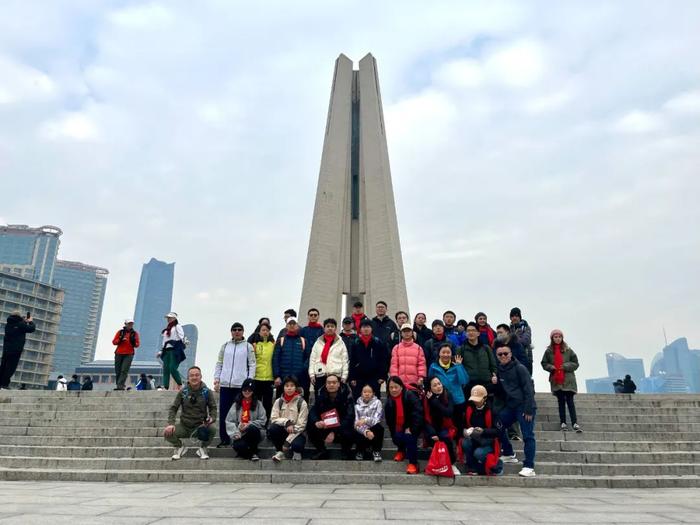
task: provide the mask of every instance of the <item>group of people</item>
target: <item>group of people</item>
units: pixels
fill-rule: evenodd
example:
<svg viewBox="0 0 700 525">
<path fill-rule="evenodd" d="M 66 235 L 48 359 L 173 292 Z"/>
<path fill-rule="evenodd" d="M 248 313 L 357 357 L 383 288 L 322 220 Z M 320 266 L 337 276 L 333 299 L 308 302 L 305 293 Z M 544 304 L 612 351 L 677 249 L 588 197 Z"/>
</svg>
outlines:
<svg viewBox="0 0 700 525">
<path fill-rule="evenodd" d="M 231 325 L 231 338 L 220 347 L 214 374 L 213 390 L 219 393 L 219 404 L 202 380 L 199 367 L 189 368 L 187 385 L 180 389 L 171 407 L 165 437 L 176 449 L 172 459 L 179 459 L 187 451 L 181 439 L 196 436 L 201 442 L 196 453 L 203 459 L 208 458 L 207 448 L 214 438 L 218 413 L 219 447 L 233 447 L 239 457 L 257 461 L 259 444 L 266 435 L 275 447 L 274 461 L 301 460 L 307 438 L 316 450 L 313 459 L 329 458 L 328 444 L 339 443 L 344 459 L 381 461 L 385 427 L 397 449 L 394 460 L 407 462 L 407 474 L 418 473 L 418 448 L 442 442 L 448 451 L 455 475 L 461 473 L 456 464 L 462 463 L 468 474 L 501 474 L 504 463 L 518 463 L 510 440 L 522 433 L 524 460 L 520 476 L 535 476 L 535 428 L 536 407 L 533 384 L 531 330 L 518 307 L 510 310 L 510 324 L 499 324 L 494 331 L 484 313 L 479 311 L 471 322 L 460 320 L 449 310 L 427 328 L 425 313 L 416 314 L 411 325 L 407 312 L 398 312 L 390 319 L 385 301 L 378 301 L 373 319 L 365 315 L 363 303 L 354 303 L 352 314 L 342 320 L 340 330 L 332 317 L 320 322 L 320 311 L 309 308 L 306 326 L 301 326 L 293 309 L 284 312 L 285 327 L 273 338 L 270 320 L 262 317 L 253 333 L 246 339 L 241 322 Z M 568 408 L 573 430 L 580 432 L 575 407 L 577 356 L 564 340 L 562 331 L 553 329 L 540 365 L 548 372 L 552 393 L 557 397 L 562 430 L 568 430 L 565 413 Z M 175 422 L 177 411 L 182 410 L 180 424 Z M 314 389 L 314 402 L 310 405 L 310 391 Z M 383 387 L 386 391 L 384 403 L 381 399 Z M 169 324 L 172 335 L 177 327 Z"/>
</svg>

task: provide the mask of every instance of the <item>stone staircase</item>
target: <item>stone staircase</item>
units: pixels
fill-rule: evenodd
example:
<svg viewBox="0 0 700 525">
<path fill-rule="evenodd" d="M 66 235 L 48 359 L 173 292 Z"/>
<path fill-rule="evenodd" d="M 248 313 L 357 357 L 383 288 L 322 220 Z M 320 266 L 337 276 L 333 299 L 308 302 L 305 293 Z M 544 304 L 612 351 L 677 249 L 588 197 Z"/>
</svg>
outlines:
<svg viewBox="0 0 700 525">
<path fill-rule="evenodd" d="M 261 461 L 256 463 L 235 458 L 231 449 L 210 449 L 211 460 L 201 462 L 191 450 L 187 457 L 177 462 L 169 460 L 173 449 L 161 438 L 168 407 L 175 394 L 168 392 L 93 392 L 1 391 L 0 396 L 0 480 L 145 481 L 324 483 L 329 484 L 451 484 L 450 480 L 404 474 L 405 465 L 390 461 L 395 449 L 387 435 L 382 464 L 365 461 L 341 461 L 336 450 L 332 460 L 272 463 L 273 448 L 266 440 L 261 445 Z M 521 465 L 507 465 L 503 477 L 457 477 L 455 484 L 542 487 L 609 487 L 613 488 L 680 487 L 700 487 L 700 395 L 605 395 L 579 394 L 576 399 L 577 410 L 584 433 L 560 432 L 555 397 L 538 393 L 536 478 L 524 479 L 516 476 Z M 518 457 L 522 460 L 522 443 L 515 442 Z"/>
</svg>

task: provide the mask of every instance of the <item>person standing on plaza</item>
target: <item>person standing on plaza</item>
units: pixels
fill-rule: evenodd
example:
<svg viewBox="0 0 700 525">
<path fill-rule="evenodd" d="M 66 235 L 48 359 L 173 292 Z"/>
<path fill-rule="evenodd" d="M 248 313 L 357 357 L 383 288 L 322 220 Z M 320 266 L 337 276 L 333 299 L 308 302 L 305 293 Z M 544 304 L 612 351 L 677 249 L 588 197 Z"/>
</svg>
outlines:
<svg viewBox="0 0 700 525">
<path fill-rule="evenodd" d="M 414 316 L 414 322 L 413 329 L 416 336 L 416 341 L 422 348 L 426 342 L 432 338 L 433 334 L 431 330 L 426 324 L 427 318 L 425 313 L 420 312 Z"/>
<path fill-rule="evenodd" d="M 179 365 L 185 358 L 185 337 L 183 328 L 179 323 L 177 313 L 171 312 L 166 315 L 167 325 L 162 331 L 162 348 L 158 355 L 162 358 L 163 368 L 163 386 L 169 390 L 171 376 L 177 385 L 176 389 L 180 389 L 182 385 L 182 379 L 178 369 Z"/>
<path fill-rule="evenodd" d="M 323 336 L 318 338 L 313 346 L 309 360 L 308 373 L 315 392 L 319 392 L 323 388 L 327 376 L 333 374 L 337 375 L 343 383 L 347 382 L 349 371 L 348 351 L 342 339 L 336 334 L 337 326 L 335 319 L 329 318 L 324 321 L 323 326 L 324 331 Z"/>
<path fill-rule="evenodd" d="M 510 328 L 511 333 L 516 337 L 527 355 L 527 361 L 521 363 L 526 367 L 531 375 L 533 371 L 533 352 L 531 328 L 526 320 L 522 319 L 522 314 L 520 308 L 516 307 L 511 309 L 510 314 L 511 323 Z"/>
<path fill-rule="evenodd" d="M 70 391 L 80 391 L 82 386 L 78 376 L 77 374 L 73 374 L 71 378 L 71 381 L 67 383 L 67 390 Z"/>
<path fill-rule="evenodd" d="M 84 376 L 81 388 L 82 391 L 92 391 L 93 389 L 93 384 L 91 376 Z"/>
<path fill-rule="evenodd" d="M 391 356 L 391 364 L 388 375 L 400 377 L 405 385 L 409 385 L 414 384 L 421 385 L 427 373 L 426 361 L 423 350 L 414 340 L 414 333 L 411 325 L 406 322 L 401 328 L 402 341 L 393 348 Z"/>
<path fill-rule="evenodd" d="M 201 442 L 196 454 L 203 460 L 209 459 L 207 449 L 215 434 L 215 428 L 213 424 L 216 420 L 216 414 L 217 410 L 215 397 L 202 380 L 201 369 L 196 366 L 188 368 L 188 378 L 186 386 L 178 392 L 169 410 L 168 419 L 168 424 L 165 428 L 163 434 L 166 440 L 176 448 L 172 458 L 174 460 L 182 459 L 188 448 L 183 444 L 182 439 L 195 437 Z M 176 424 L 176 417 L 180 410 L 180 422 Z"/>
<path fill-rule="evenodd" d="M 578 425 L 574 397 L 577 392 L 577 385 L 575 373 L 579 366 L 578 358 L 573 349 L 565 342 L 562 330 L 556 329 L 550 333 L 550 344 L 545 351 L 541 363 L 542 368 L 549 373 L 549 380 L 552 393 L 557 397 L 561 431 L 567 431 L 568 427 L 566 423 L 566 406 L 568 408 L 573 430 L 580 433 L 583 429 Z"/>
<path fill-rule="evenodd" d="M 311 346 L 300 334 L 300 327 L 295 317 L 288 317 L 285 330 L 285 334 L 278 338 L 272 362 L 274 381 L 276 392 L 276 397 L 282 395 L 283 384 L 282 379 L 289 376 L 296 377 L 303 391 L 303 396 L 308 404 L 310 385 L 308 370 Z"/>
<path fill-rule="evenodd" d="M 472 387 L 479 384 L 485 387 L 490 391 L 493 391 L 498 382 L 496 373 L 497 369 L 497 364 L 492 351 L 490 347 L 482 343 L 479 338 L 479 330 L 476 322 L 469 322 L 466 330 L 467 340 L 457 352 L 463 356 L 463 364 L 469 377 L 469 382 L 466 389 L 469 393 Z"/>
<path fill-rule="evenodd" d="M 125 390 L 125 385 L 135 353 L 135 349 L 140 346 L 140 335 L 133 329 L 134 323 L 133 319 L 129 318 L 124 321 L 124 327 L 118 331 L 113 339 L 112 344 L 116 346 L 115 353 L 115 374 L 116 386 L 115 390 Z"/>
<path fill-rule="evenodd" d="M 58 391 L 67 391 L 67 381 L 63 375 L 59 375 L 57 378 L 56 386 L 55 390 Z"/>
<path fill-rule="evenodd" d="M 241 389 L 243 382 L 247 379 L 255 377 L 256 369 L 256 363 L 255 352 L 252 345 L 245 340 L 243 325 L 239 322 L 234 322 L 231 327 L 231 339 L 223 344 L 219 352 L 214 375 L 214 389 L 220 393 L 220 414 L 219 418 L 220 424 L 219 430 L 221 442 L 216 447 L 221 448 L 230 446 L 230 437 L 226 429 L 226 417 Z"/>
<path fill-rule="evenodd" d="M 16 371 L 26 342 L 26 334 L 34 332 L 36 328 L 29 311 L 25 317 L 22 317 L 20 312 L 16 311 L 8 316 L 5 327 L 3 343 L 3 350 L 2 357 L 0 361 L 0 389 L 9 389 L 10 382 L 12 377 Z"/>
<path fill-rule="evenodd" d="M 259 460 L 258 447 L 263 438 L 267 417 L 262 401 L 255 396 L 255 387 L 254 380 L 249 378 L 244 381 L 238 394 L 225 419 L 227 433 L 238 456 L 255 462 Z"/>
<path fill-rule="evenodd" d="M 518 461 L 507 434 L 507 430 L 514 422 L 518 422 L 523 436 L 525 457 L 522 468 L 518 474 L 523 477 L 534 477 L 536 474 L 534 469 L 535 463 L 536 444 L 534 432 L 536 409 L 533 381 L 525 366 L 513 359 L 510 347 L 500 347 L 497 352 L 498 363 L 498 376 L 499 382 L 505 395 L 505 406 L 498 413 L 498 427 L 501 433 L 502 454 L 501 458 L 504 463 L 517 463 Z"/>
<path fill-rule="evenodd" d="M 360 396 L 363 386 L 369 384 L 379 398 L 380 387 L 386 380 L 388 368 L 388 360 L 386 348 L 380 340 L 373 336 L 373 326 L 370 320 L 366 319 L 361 322 L 360 335 L 356 337 L 350 352 L 349 373 L 348 377 L 354 401 Z"/>
<path fill-rule="evenodd" d="M 358 435 L 356 437 L 356 460 L 361 461 L 365 459 L 365 455 L 368 449 L 371 451 L 373 461 L 377 463 L 383 461 L 381 456 L 384 434 L 384 428 L 382 424 L 383 416 L 383 407 L 371 385 L 365 384 L 361 390 L 361 394 L 358 398 L 355 405 L 355 417 L 354 428 Z"/>
<path fill-rule="evenodd" d="M 253 345 L 255 353 L 256 365 L 254 378 L 256 398 L 262 401 L 264 407 L 267 415 L 269 418 L 272 406 L 274 378 L 273 371 L 272 362 L 275 349 L 275 342 L 269 325 L 263 322 L 259 327 L 259 331 L 257 335 L 256 341 Z"/>
<path fill-rule="evenodd" d="M 297 379 L 292 376 L 288 376 L 283 379 L 283 393 L 273 404 L 270 422 L 267 432 L 268 439 L 272 442 L 276 450 L 272 458 L 273 462 L 282 462 L 291 451 L 292 459 L 297 461 L 301 460 L 307 439 L 304 434 L 308 421 L 309 407 L 303 396 L 303 391 Z"/>
<path fill-rule="evenodd" d="M 424 427 L 423 408 L 420 400 L 417 394 L 406 387 L 400 377 L 392 376 L 388 379 L 387 388 L 387 398 L 384 408 L 386 423 L 393 442 L 398 447 L 393 459 L 398 462 L 408 459 L 407 474 L 415 474 L 419 472 L 418 466 L 417 443 Z"/>
</svg>

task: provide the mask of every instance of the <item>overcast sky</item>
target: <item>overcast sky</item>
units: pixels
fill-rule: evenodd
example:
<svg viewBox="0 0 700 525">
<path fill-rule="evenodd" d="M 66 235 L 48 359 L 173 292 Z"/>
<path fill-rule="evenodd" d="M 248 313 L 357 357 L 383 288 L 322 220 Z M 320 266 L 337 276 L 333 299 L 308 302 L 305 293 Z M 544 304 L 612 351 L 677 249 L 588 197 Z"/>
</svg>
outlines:
<svg viewBox="0 0 700 525">
<path fill-rule="evenodd" d="M 176 263 L 173 307 L 184 323 L 196 323 L 200 331 L 198 362 L 210 379 L 217 351 L 237 319 L 250 331 L 260 315 L 271 316 L 276 333 L 284 309 L 299 303 L 334 63 L 341 51 L 357 61 L 369 51 L 377 57 L 411 313 L 426 311 L 430 320 L 449 307 L 468 320 L 483 309 L 495 327 L 516 304 L 532 326 L 537 362 L 542 356 L 551 328 L 560 328 L 580 359 L 579 380 L 606 375 L 606 351 L 645 357 L 645 366 L 663 345 L 662 326 L 671 339 L 687 335 L 691 348 L 700 348 L 700 207 L 700 4 L 696 2 L 401 2 L 283 2 L 176 1 L 160 2 L 42 2 L 4 1 L 0 21 L 0 222 L 62 227 L 60 257 L 110 269 L 97 358 L 111 357 L 111 336 L 133 312 L 141 265 L 152 257 Z M 536 373 L 538 390 L 546 388 L 546 374 Z M 140 349 L 141 357 L 152 358 L 156 349 Z"/>
</svg>

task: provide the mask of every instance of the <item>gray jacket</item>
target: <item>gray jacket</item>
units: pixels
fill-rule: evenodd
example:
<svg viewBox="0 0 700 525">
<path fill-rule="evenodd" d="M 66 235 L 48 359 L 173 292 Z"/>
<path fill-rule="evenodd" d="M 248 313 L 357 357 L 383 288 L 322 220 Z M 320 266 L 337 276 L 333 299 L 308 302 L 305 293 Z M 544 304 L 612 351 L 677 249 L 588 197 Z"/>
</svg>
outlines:
<svg viewBox="0 0 700 525">
<path fill-rule="evenodd" d="M 233 439 L 238 439 L 241 435 L 241 431 L 239 427 L 241 420 L 241 403 L 237 401 L 232 406 L 225 420 L 227 433 Z M 263 406 L 262 401 L 258 400 L 256 404 L 251 411 L 249 424 L 256 427 L 263 432 L 267 419 L 267 415 Z"/>
</svg>

